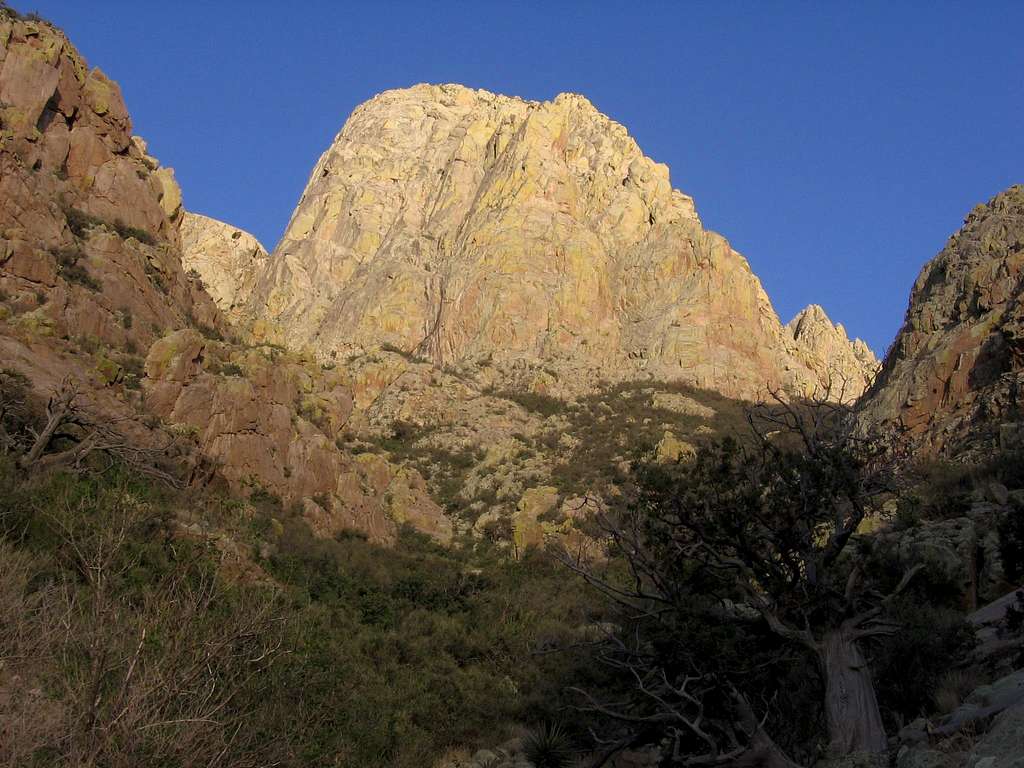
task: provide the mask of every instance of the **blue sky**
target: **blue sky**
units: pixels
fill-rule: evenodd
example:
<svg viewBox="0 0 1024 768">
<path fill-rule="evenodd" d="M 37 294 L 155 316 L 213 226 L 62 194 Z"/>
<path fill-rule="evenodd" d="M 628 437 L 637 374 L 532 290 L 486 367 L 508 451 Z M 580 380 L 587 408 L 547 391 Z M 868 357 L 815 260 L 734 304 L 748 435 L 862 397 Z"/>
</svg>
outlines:
<svg viewBox="0 0 1024 768">
<path fill-rule="evenodd" d="M 673 185 L 692 195 L 706 226 L 722 233 L 750 260 L 784 321 L 813 301 L 882 353 L 900 326 L 912 281 L 973 206 L 1024 177 L 1024 2 L 552 2 L 319 2 L 100 0 L 13 0 L 17 10 L 36 10 L 65 29 L 83 54 L 121 84 L 134 124 L 163 163 L 175 167 L 188 207 L 248 229 L 271 249 L 281 234 L 314 163 L 354 107 L 381 90 L 424 82 L 454 82 L 533 99 L 548 99 L 563 91 L 583 92 L 602 111 L 626 126 L 648 155 L 671 166 Z"/>
</svg>

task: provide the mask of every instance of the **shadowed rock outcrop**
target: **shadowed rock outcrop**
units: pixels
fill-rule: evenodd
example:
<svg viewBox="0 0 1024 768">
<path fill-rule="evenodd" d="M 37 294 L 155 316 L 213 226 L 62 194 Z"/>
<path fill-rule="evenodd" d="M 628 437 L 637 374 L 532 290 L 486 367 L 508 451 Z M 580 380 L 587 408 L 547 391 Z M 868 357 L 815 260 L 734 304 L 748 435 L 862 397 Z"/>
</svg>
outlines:
<svg viewBox="0 0 1024 768">
<path fill-rule="evenodd" d="M 863 418 L 867 424 L 901 424 L 918 443 L 931 451 L 952 454 L 973 448 L 984 449 L 1001 441 L 1006 447 L 1021 446 L 1021 406 L 1024 390 L 1024 186 L 1016 185 L 971 210 L 959 232 L 952 236 L 942 251 L 923 268 L 913 287 L 905 322 L 887 355 L 879 379 L 863 400 Z"/>
</svg>

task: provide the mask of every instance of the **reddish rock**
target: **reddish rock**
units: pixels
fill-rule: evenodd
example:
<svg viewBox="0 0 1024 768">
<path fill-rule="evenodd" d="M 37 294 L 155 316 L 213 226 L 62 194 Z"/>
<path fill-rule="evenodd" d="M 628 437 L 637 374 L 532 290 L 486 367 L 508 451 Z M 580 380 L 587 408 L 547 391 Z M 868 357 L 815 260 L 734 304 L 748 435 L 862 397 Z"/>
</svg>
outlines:
<svg viewBox="0 0 1024 768">
<path fill-rule="evenodd" d="M 1019 421 L 1024 385 L 1024 186 L 1016 185 L 971 211 L 959 232 L 952 236 L 943 250 L 923 268 L 913 288 L 905 322 L 887 356 L 877 382 L 862 401 L 862 417 L 866 425 L 901 425 L 923 449 L 950 455 L 976 448 L 986 451 L 997 443 L 1000 430 Z"/>
</svg>

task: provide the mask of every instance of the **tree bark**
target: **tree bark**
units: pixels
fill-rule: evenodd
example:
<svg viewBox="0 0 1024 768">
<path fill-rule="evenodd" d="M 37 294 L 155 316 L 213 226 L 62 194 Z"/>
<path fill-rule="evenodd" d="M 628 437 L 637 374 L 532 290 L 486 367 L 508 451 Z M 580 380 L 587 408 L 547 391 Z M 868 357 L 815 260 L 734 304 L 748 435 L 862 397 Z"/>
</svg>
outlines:
<svg viewBox="0 0 1024 768">
<path fill-rule="evenodd" d="M 830 741 L 830 753 L 835 757 L 858 753 L 878 754 L 887 751 L 888 744 L 869 669 L 851 630 L 840 628 L 827 633 L 820 644 L 819 658 L 826 681 L 826 694 L 825 705 Z"/>
</svg>

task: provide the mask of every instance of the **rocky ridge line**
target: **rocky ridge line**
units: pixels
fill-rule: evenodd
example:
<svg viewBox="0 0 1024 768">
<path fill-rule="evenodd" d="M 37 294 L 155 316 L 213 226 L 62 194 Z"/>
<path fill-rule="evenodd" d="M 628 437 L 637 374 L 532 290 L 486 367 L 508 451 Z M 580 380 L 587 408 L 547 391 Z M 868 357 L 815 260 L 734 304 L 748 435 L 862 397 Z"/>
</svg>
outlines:
<svg viewBox="0 0 1024 768">
<path fill-rule="evenodd" d="M 899 425 L 922 449 L 950 455 L 976 449 L 986 451 L 1000 442 L 1006 448 L 1022 446 L 1021 407 L 1024 396 L 1024 185 L 1015 185 L 974 208 L 940 253 L 923 267 L 913 287 L 904 324 L 887 354 L 878 380 L 862 401 L 862 417 L 866 425 Z"/>
<path fill-rule="evenodd" d="M 817 347 L 801 344 L 783 327 L 749 264 L 721 236 L 703 229 L 691 199 L 671 186 L 667 167 L 645 157 L 625 128 L 600 113 L 582 96 L 564 93 L 550 102 L 531 102 L 455 85 L 420 85 L 381 94 L 356 109 L 314 170 L 285 233 L 256 282 L 249 308 L 249 326 L 255 336 L 310 351 L 323 359 L 345 359 L 386 344 L 444 365 L 467 362 L 495 367 L 507 381 L 532 390 L 571 395 L 603 383 L 641 379 L 681 381 L 735 396 L 759 397 L 769 385 L 806 395 L 822 387 L 822 373 L 835 366 Z M 857 351 L 843 356 L 861 366 Z"/>
</svg>

